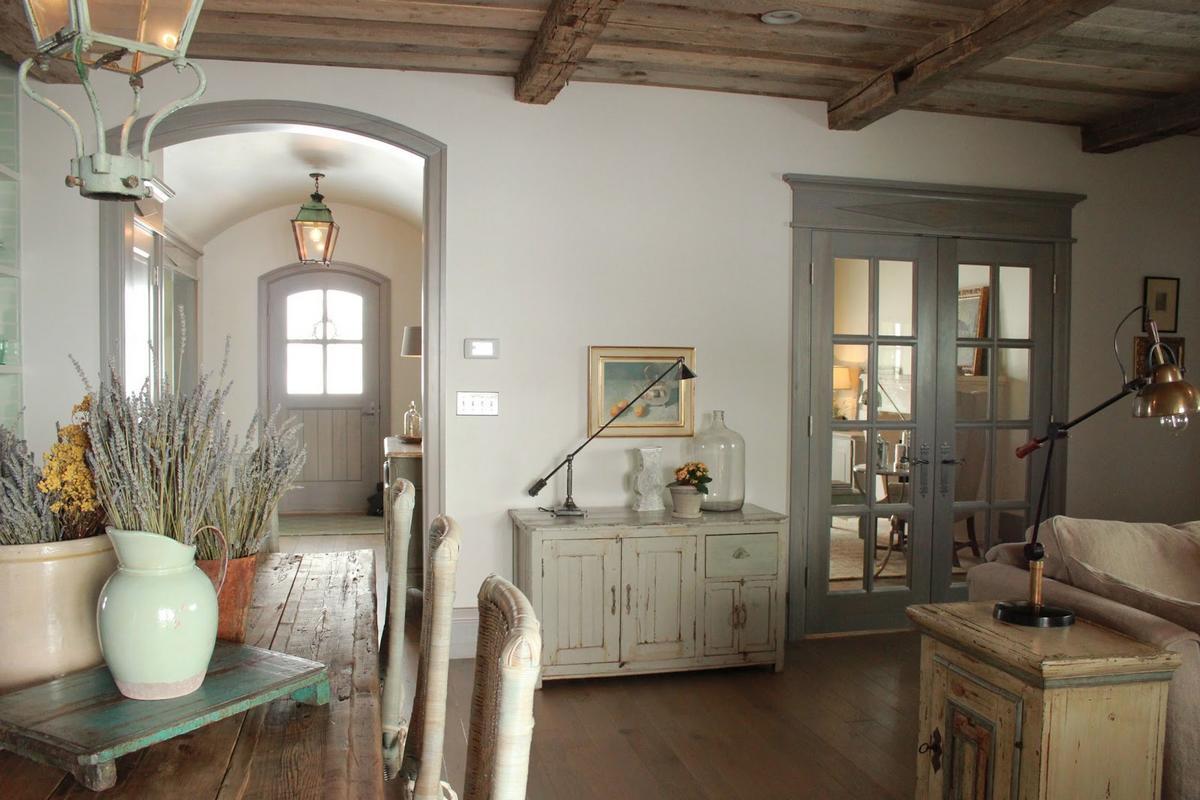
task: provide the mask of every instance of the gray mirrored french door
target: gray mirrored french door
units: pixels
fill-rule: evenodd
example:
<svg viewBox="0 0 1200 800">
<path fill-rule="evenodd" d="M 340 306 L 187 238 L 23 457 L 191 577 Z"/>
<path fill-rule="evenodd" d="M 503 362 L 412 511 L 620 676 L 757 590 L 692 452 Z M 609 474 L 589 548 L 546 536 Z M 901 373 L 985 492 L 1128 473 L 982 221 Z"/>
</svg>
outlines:
<svg viewBox="0 0 1200 800">
<path fill-rule="evenodd" d="M 965 598 L 965 573 L 996 542 L 1020 539 L 1030 516 L 1030 464 L 1016 459 L 1014 450 L 1049 420 L 1053 246 L 944 237 L 812 231 L 810 374 L 805 632 L 811 633 L 903 627 L 905 606 L 915 603 Z"/>
</svg>

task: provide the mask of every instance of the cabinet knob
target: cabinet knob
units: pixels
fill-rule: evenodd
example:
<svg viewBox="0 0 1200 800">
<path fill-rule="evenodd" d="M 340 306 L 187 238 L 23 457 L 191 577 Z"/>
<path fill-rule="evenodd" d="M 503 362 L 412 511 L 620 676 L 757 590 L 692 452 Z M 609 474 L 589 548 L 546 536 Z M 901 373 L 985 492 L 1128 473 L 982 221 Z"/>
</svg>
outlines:
<svg viewBox="0 0 1200 800">
<path fill-rule="evenodd" d="M 921 754 L 929 753 L 931 757 L 931 762 L 934 773 L 940 770 L 942 762 L 942 738 L 939 729 L 935 729 L 929 742 L 922 743 L 917 751 Z"/>
</svg>

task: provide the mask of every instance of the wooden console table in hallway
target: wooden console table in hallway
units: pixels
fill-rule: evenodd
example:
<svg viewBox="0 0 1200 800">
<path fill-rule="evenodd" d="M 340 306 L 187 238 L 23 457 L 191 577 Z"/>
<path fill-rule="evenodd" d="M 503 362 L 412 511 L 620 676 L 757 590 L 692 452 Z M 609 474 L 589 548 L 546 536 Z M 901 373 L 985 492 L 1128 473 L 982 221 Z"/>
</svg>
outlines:
<svg viewBox="0 0 1200 800">
<path fill-rule="evenodd" d="M 374 560 L 370 550 L 352 552 L 266 555 L 261 558 L 247 632 L 246 643 L 326 663 L 332 691 L 329 706 L 303 706 L 290 699 L 278 700 L 117 759 L 117 786 L 98 794 L 86 790 L 65 772 L 0 750 L 0 796 L 6 800 L 95 797 L 113 800 L 276 798 L 324 800 L 383 797 Z"/>
</svg>

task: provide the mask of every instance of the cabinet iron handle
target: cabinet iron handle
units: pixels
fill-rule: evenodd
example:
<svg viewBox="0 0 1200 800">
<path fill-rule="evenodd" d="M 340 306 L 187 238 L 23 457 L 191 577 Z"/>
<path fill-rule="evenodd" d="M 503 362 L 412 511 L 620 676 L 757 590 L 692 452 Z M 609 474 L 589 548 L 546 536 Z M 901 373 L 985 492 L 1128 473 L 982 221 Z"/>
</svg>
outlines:
<svg viewBox="0 0 1200 800">
<path fill-rule="evenodd" d="M 732 554 L 732 558 L 739 560 L 745 559 L 750 557 L 750 553 L 746 548 L 742 547 L 738 547 Z"/>
<path fill-rule="evenodd" d="M 748 615 L 746 603 L 742 603 L 740 606 L 740 616 L 739 627 L 744 628 L 747 622 Z"/>
<path fill-rule="evenodd" d="M 631 613 L 631 585 L 627 583 L 626 587 L 626 599 L 625 610 L 627 614 Z"/>
<path fill-rule="evenodd" d="M 922 743 L 917 751 L 921 754 L 929 753 L 931 757 L 931 763 L 934 772 L 938 772 L 942 764 L 942 741 L 940 730 L 935 728 L 933 733 L 929 742 Z"/>
<path fill-rule="evenodd" d="M 612 595 L 611 598 L 611 609 L 610 614 L 615 615 L 616 613 L 616 605 L 617 601 L 616 597 L 617 591 L 617 587 L 614 585 L 610 587 Z"/>
</svg>

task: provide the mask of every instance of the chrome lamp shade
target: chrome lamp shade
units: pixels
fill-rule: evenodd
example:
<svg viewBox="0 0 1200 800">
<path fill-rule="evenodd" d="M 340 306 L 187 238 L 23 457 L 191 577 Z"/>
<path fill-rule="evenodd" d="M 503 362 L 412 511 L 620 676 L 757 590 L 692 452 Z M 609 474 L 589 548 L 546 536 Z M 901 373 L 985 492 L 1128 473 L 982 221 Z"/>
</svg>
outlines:
<svg viewBox="0 0 1200 800">
<path fill-rule="evenodd" d="M 136 200 L 149 196 L 147 182 L 155 175 L 148 158 L 151 137 L 156 127 L 170 114 L 198 100 L 205 90 L 206 80 L 201 68 L 186 60 L 185 55 L 203 0 L 24 0 L 23 4 L 38 54 L 22 63 L 17 76 L 23 92 L 61 118 L 71 128 L 76 152 L 65 183 L 78 188 L 83 196 L 95 199 Z M 44 65 L 50 57 L 72 61 L 89 101 L 95 124 L 95 151 L 88 154 L 79 122 L 59 104 L 37 93 L 30 83 L 28 73 L 34 65 Z M 193 92 L 166 105 L 149 118 L 143 131 L 140 153 L 128 152 L 130 131 L 139 114 L 144 74 L 169 62 L 179 71 L 190 69 L 198 80 Z M 132 107 L 122 126 L 118 151 L 109 153 L 105 125 L 96 93 L 90 84 L 89 71 L 103 69 L 128 75 L 133 96 Z"/>
<path fill-rule="evenodd" d="M 324 197 L 319 191 L 319 181 L 324 175 L 312 172 L 309 176 L 315 179 L 317 188 L 310 197 L 310 201 L 302 204 L 295 218 L 291 220 L 298 256 L 300 263 L 328 265 L 332 260 L 341 226 L 334 222 L 332 211 L 323 203 Z"/>
</svg>

